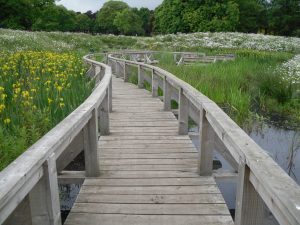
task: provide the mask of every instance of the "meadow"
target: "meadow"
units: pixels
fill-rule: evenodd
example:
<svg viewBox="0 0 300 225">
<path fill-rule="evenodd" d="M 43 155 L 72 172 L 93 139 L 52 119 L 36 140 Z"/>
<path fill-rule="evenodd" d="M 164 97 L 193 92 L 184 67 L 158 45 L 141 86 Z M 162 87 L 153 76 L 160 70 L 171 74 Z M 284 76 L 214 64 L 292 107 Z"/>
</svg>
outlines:
<svg viewBox="0 0 300 225">
<path fill-rule="evenodd" d="M 287 64 L 295 64 L 299 65 L 299 60 L 296 64 L 295 59 L 289 60 L 293 57 L 293 53 L 281 52 L 265 52 L 250 50 L 230 50 L 237 55 L 235 61 L 219 62 L 211 64 L 195 63 L 188 65 L 175 65 L 172 54 L 164 54 L 158 57 L 160 62 L 159 66 L 176 75 L 176 76 L 190 84 L 214 101 L 242 127 L 246 127 L 255 120 L 263 118 L 284 127 L 292 129 L 300 129 L 300 89 L 299 74 L 300 70 L 291 69 Z M 219 51 L 212 54 L 226 53 L 226 51 Z M 207 55 L 213 53 L 206 51 Z"/>
<path fill-rule="evenodd" d="M 108 51 L 117 51 L 121 49 L 146 49 L 164 51 L 195 51 L 213 55 L 221 53 L 232 53 L 236 55 L 236 60 L 231 62 L 220 62 L 213 64 L 205 65 L 198 63 L 189 66 L 183 65 L 177 67 L 171 54 L 165 53 L 157 56 L 160 62 L 159 66 L 171 72 L 192 85 L 217 103 L 237 122 L 242 126 L 250 124 L 253 118 L 268 118 L 273 121 L 280 121 L 280 125 L 286 126 L 294 129 L 299 129 L 300 119 L 300 38 L 292 38 L 236 33 L 205 33 L 165 35 L 150 37 L 131 37 L 108 35 L 90 35 L 81 33 L 43 32 L 29 32 L 0 29 L 0 171 L 26 149 L 77 107 L 91 92 L 93 84 L 85 77 L 86 67 L 82 62 L 82 56 L 89 53 Z"/>
<path fill-rule="evenodd" d="M 22 51 L 13 53 L 2 52 L 0 60 L 0 163 L 0 171 L 19 155 L 28 147 L 37 141 L 44 134 L 58 123 L 77 107 L 89 94 L 93 86 L 85 76 L 86 68 L 82 63 L 82 59 L 78 55 L 69 53 L 56 53 L 44 51 L 43 52 Z"/>
</svg>

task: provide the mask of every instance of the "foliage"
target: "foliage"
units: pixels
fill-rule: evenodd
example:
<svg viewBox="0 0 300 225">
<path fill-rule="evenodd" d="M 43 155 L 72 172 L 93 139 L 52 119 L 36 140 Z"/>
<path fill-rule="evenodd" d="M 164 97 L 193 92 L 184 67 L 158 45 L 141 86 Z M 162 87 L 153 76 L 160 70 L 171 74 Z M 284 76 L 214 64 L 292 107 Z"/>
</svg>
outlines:
<svg viewBox="0 0 300 225">
<path fill-rule="evenodd" d="M 205 0 L 202 4 L 196 7 L 187 7 L 187 8 L 183 16 L 184 21 L 185 19 L 185 24 L 189 26 L 189 32 L 208 31 L 214 32 L 227 31 L 235 31 L 237 25 L 239 20 L 239 16 L 238 5 L 233 1 L 221 1 Z"/>
<path fill-rule="evenodd" d="M 149 36 L 151 35 L 153 29 L 154 15 L 154 11 L 150 10 L 147 8 L 142 7 L 142 8 L 139 9 L 135 8 L 132 9 L 140 18 L 142 22 L 142 26 L 146 35 Z"/>
<path fill-rule="evenodd" d="M 118 13 L 122 12 L 124 9 L 128 9 L 129 7 L 127 4 L 121 1 L 107 1 L 99 11 L 97 14 L 97 17 L 95 22 L 99 32 L 103 33 L 114 34 L 119 34 L 119 31 L 117 27 L 114 23 L 114 21 Z"/>
<path fill-rule="evenodd" d="M 65 8 L 61 6 L 54 6 L 54 5 L 46 8 L 42 11 L 43 16 L 39 17 L 32 26 L 32 29 L 38 31 L 44 30 L 45 31 L 58 31 L 56 30 L 65 31 L 74 31 L 76 27 L 76 15 L 73 11 L 69 11 Z"/>
<path fill-rule="evenodd" d="M 56 5 L 60 1 L 50 0 L 0 0 L 1 9 L 0 20 L 0 27 L 5 28 L 26 30 L 49 31 L 63 31 L 111 34 L 123 34 L 130 35 L 135 34 L 151 36 L 154 33 L 161 33 L 165 34 L 181 32 L 186 33 L 205 31 L 215 32 L 218 31 L 237 31 L 249 33 L 257 33 L 272 34 L 290 36 L 300 36 L 300 7 L 299 0 L 190 0 L 186 1 L 178 0 L 164 0 L 160 6 L 153 11 L 146 8 L 130 8 L 125 2 L 114 0 L 107 1 L 102 8 L 95 12 L 89 11 L 85 13 L 76 12 L 68 10 L 62 6 Z M 119 19 L 115 24 L 115 18 L 120 12 L 127 21 L 134 18 L 134 24 L 129 24 Z M 142 32 L 140 29 L 140 24 L 142 24 Z M 135 24 L 137 28 L 133 29 Z M 126 9 L 127 11 L 121 12 Z"/>
<path fill-rule="evenodd" d="M 164 0 L 162 4 L 156 9 L 155 14 L 155 28 L 157 32 L 164 33 L 189 32 L 206 31 L 234 31 L 237 25 L 239 17 L 238 16 L 238 5 L 233 1 L 219 1 L 207 0 L 201 1 L 195 0 L 191 1 L 169 0 Z"/>
<path fill-rule="evenodd" d="M 266 12 L 267 14 L 267 8 L 266 4 L 264 0 L 237 0 L 237 2 L 239 10 L 239 22 L 237 27 L 238 31 L 245 32 L 256 33 L 260 31 L 265 32 L 267 32 L 267 17 Z"/>
<path fill-rule="evenodd" d="M 269 7 L 268 14 L 268 16 L 270 31 L 278 35 L 283 35 L 287 36 L 294 35 L 300 37 L 300 5 L 299 0 L 271 0 Z"/>
<path fill-rule="evenodd" d="M 43 135 L 71 112 L 88 96 L 91 91 L 92 87 L 85 76 L 86 69 L 81 62 L 81 58 L 73 54 L 45 52 L 37 52 L 25 51 L 27 52 L 8 53 L 2 52 L 0 60 L 0 144 L 0 170 L 19 154 L 39 139 Z"/>
<path fill-rule="evenodd" d="M 54 0 L 0 0 L 1 9 L 0 20 L 0 27 L 16 29 L 30 29 L 32 24 L 36 18 L 40 17 L 41 15 L 42 10 L 49 6 L 54 4 Z"/>
<path fill-rule="evenodd" d="M 119 32 L 126 35 L 135 35 L 140 34 L 138 35 L 144 34 L 144 31 L 142 26 L 143 24 L 138 15 L 131 9 L 127 8 L 117 14 L 114 20 L 114 26 L 116 26 Z"/>
<path fill-rule="evenodd" d="M 180 0 L 164 0 L 162 4 L 158 7 L 156 8 L 155 12 L 155 16 L 154 29 L 156 32 L 166 34 L 166 33 L 187 32 L 186 28 L 187 28 L 186 24 L 184 24 L 184 20 L 182 20 L 184 13 L 183 15 L 184 9 L 184 2 Z"/>
</svg>

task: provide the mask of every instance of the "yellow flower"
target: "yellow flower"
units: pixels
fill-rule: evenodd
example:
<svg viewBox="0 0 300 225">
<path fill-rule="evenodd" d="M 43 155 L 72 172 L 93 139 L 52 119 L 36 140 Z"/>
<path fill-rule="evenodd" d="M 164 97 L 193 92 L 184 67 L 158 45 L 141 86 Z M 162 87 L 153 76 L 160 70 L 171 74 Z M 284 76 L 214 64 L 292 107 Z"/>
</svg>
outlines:
<svg viewBox="0 0 300 225">
<path fill-rule="evenodd" d="M 62 102 L 60 103 L 59 104 L 60 108 L 62 108 L 66 105 Z"/>
<path fill-rule="evenodd" d="M 48 103 L 49 105 L 54 101 L 52 99 L 48 98 Z"/>
<path fill-rule="evenodd" d="M 5 94 L 1 94 L 0 99 L 3 100 L 8 96 Z"/>
<path fill-rule="evenodd" d="M 3 92 L 5 90 L 4 87 L 0 86 L 0 92 Z"/>
<path fill-rule="evenodd" d="M 23 98 L 28 98 L 29 96 L 29 92 L 27 91 L 22 91 L 22 94 Z"/>
<path fill-rule="evenodd" d="M 0 104 L 0 113 L 5 109 L 5 105 L 4 104 Z"/>
<path fill-rule="evenodd" d="M 12 121 L 8 118 L 4 119 L 4 124 L 8 124 Z"/>
<path fill-rule="evenodd" d="M 62 91 L 62 87 L 61 86 L 57 86 L 57 89 L 60 93 Z"/>
</svg>

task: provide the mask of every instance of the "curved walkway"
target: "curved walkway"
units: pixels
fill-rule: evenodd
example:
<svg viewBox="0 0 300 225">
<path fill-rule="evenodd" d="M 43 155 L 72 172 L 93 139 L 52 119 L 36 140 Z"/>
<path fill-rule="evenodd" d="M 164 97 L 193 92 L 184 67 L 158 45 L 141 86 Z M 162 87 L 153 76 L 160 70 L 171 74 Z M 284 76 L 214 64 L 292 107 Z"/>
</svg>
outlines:
<svg viewBox="0 0 300 225">
<path fill-rule="evenodd" d="M 200 177 L 197 173 L 197 152 L 188 135 L 178 135 L 178 121 L 172 113 L 163 111 L 163 103 L 157 98 L 151 97 L 151 93 L 143 89 L 139 89 L 134 85 L 117 78 L 113 78 L 113 111 L 110 115 L 110 136 L 101 136 L 99 143 L 98 152 L 101 175 L 96 178 L 86 178 L 77 199 L 65 224 L 70 225 L 88 224 L 115 225 L 119 224 L 128 225 L 157 224 L 168 225 L 184 225 L 233 224 L 229 211 L 213 177 Z"/>
</svg>

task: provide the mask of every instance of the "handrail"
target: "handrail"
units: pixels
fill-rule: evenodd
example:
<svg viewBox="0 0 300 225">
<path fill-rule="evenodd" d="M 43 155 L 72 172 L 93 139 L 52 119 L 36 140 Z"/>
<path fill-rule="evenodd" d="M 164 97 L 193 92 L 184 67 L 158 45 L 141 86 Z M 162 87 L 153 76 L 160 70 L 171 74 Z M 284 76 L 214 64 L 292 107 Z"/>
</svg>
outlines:
<svg viewBox="0 0 300 225">
<path fill-rule="evenodd" d="M 82 134 L 82 137 L 85 154 L 86 168 L 86 176 L 98 176 L 99 170 L 97 155 L 98 123 L 108 118 L 108 112 L 111 107 L 112 72 L 110 67 L 102 63 L 89 59 L 89 55 L 83 58 L 85 62 L 91 65 L 92 70 L 89 70 L 98 81 L 91 95 L 76 109 L 68 116 L 45 135 L 0 173 L 0 224 L 2 224 L 11 214 L 25 197 L 29 196 L 30 205 L 32 213 L 32 221 L 40 221 L 40 224 L 61 224 L 57 182 L 57 161 L 61 155 L 66 153 L 66 149 Z M 105 122 L 98 126 L 102 126 L 100 130 L 103 134 L 108 133 L 109 129 L 109 124 Z M 39 201 L 45 201 L 45 207 L 41 205 Z M 103 127 L 104 123 L 108 127 Z"/>
<path fill-rule="evenodd" d="M 199 153 L 199 157 L 198 170 L 199 174 L 204 176 L 212 174 L 212 158 L 214 143 L 220 140 L 224 147 L 226 156 L 238 167 L 238 180 L 235 224 L 252 224 L 261 225 L 266 217 L 263 210 L 265 203 L 280 224 L 287 224 L 291 225 L 300 224 L 300 188 L 263 149 L 256 144 L 237 124 L 212 101 L 190 85 L 179 79 L 172 74 L 158 67 L 139 62 L 132 61 L 118 58 L 120 53 L 112 53 L 108 55 L 108 64 L 111 65 L 114 72 L 118 77 L 123 77 L 124 81 L 128 81 L 129 74 L 127 70 L 128 66 L 133 66 L 138 67 L 138 86 L 142 87 L 145 80 L 149 82 L 152 87 L 152 95 L 157 96 L 158 87 L 162 88 L 164 95 L 163 97 L 165 110 L 171 110 L 170 103 L 171 99 L 177 100 L 179 104 L 179 134 L 188 134 L 188 119 L 189 115 L 199 125 L 201 143 Z M 151 71 L 150 77 L 145 74 L 145 71 Z M 135 54 L 131 52 L 123 52 L 123 54 Z"/>
</svg>

